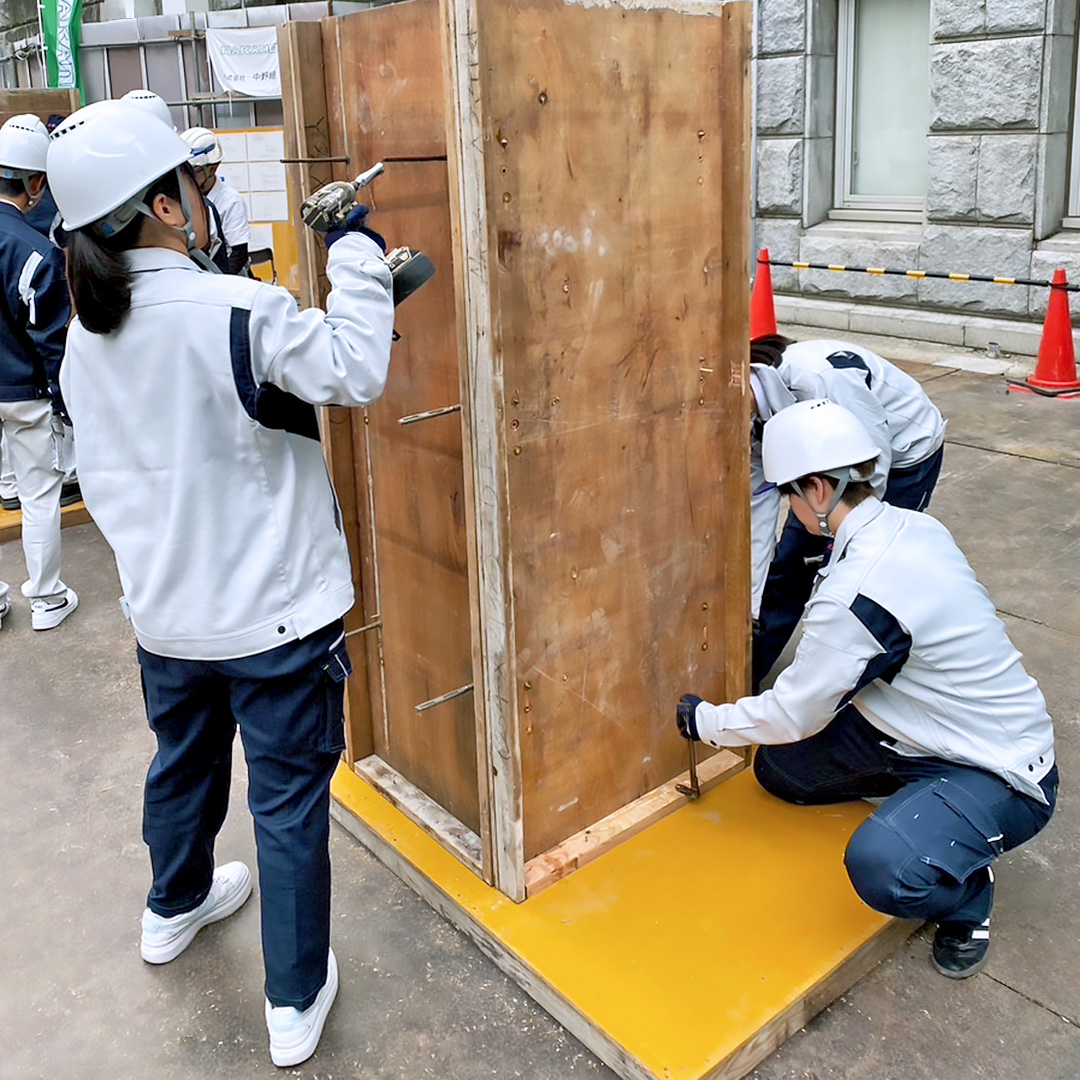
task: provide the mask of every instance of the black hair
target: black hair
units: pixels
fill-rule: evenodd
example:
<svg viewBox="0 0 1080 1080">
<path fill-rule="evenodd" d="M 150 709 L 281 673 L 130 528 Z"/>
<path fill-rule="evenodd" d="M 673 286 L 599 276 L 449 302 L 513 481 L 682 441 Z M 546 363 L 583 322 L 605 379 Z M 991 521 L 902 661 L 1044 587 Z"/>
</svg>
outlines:
<svg viewBox="0 0 1080 1080">
<path fill-rule="evenodd" d="M 140 213 L 126 226 L 113 236 L 105 238 L 89 226 L 68 233 L 66 274 L 75 312 L 84 328 L 94 334 L 108 334 L 119 327 L 130 307 L 132 277 L 122 253 L 138 244 L 147 217 Z M 159 193 L 173 200 L 180 200 L 180 185 L 177 170 L 172 170 L 150 185 L 142 199 L 148 206 Z"/>
<path fill-rule="evenodd" d="M 877 458 L 852 466 L 863 479 L 849 481 L 839 501 L 853 508 L 873 495 L 873 489 L 869 479 L 873 473 Z M 834 477 L 821 473 L 810 473 L 794 481 L 778 486 L 780 493 L 788 496 L 799 494 L 798 490 L 804 487 L 811 476 L 817 475 L 828 480 L 834 487 L 838 484 Z"/>
<path fill-rule="evenodd" d="M 0 177 L 0 197 L 11 199 L 17 199 L 27 194 L 26 187 L 22 179 L 14 178 Z"/>
</svg>

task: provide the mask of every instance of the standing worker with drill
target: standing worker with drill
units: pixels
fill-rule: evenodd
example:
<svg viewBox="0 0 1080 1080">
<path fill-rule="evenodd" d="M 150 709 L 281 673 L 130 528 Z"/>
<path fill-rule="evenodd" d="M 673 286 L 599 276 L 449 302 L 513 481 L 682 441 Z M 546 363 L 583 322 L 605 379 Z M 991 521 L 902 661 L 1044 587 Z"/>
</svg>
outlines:
<svg viewBox="0 0 1080 1080">
<path fill-rule="evenodd" d="M 153 880 L 142 922 L 141 954 L 148 963 L 166 963 L 182 953 L 200 928 L 238 910 L 252 890 L 249 870 L 239 861 L 215 867 L 214 845 L 228 806 L 233 740 L 238 725 L 249 769 L 249 798 L 257 842 L 270 1055 L 276 1066 L 296 1065 L 314 1053 L 339 983 L 330 934 L 329 782 L 344 747 L 343 692 L 350 669 L 341 618 L 353 604 L 352 577 L 339 508 L 322 456 L 315 404 L 363 405 L 380 396 L 387 376 L 393 323 L 392 282 L 378 235 L 365 228 L 360 206 L 330 235 L 328 311 L 300 310 L 286 291 L 254 280 L 203 273 L 192 257 L 207 243 L 207 215 L 182 139 L 147 111 L 108 101 L 77 111 L 53 133 L 48 158 L 49 180 L 70 237 L 68 272 L 75 308 L 61 380 L 80 438 L 80 470 L 86 504 L 116 556 L 126 608 L 135 631 L 149 723 L 158 743 L 145 785 L 144 836 L 150 850 Z"/>
<path fill-rule="evenodd" d="M 991 862 L 1041 831 L 1053 813 L 1058 783 L 1052 723 L 1037 683 L 1027 674 L 988 596 L 944 526 L 927 515 L 878 502 L 868 482 L 880 449 L 852 412 L 826 400 L 788 405 L 764 425 L 764 477 L 790 496 L 792 511 L 811 534 L 836 537 L 806 610 L 804 629 L 793 663 L 781 673 L 771 691 L 717 706 L 685 694 L 676 711 L 682 736 L 718 747 L 757 746 L 754 773 L 764 789 L 789 802 L 811 806 L 873 797 L 886 799 L 854 833 L 844 859 L 855 890 L 870 907 L 889 915 L 937 922 L 932 961 L 940 973 L 956 979 L 973 975 L 986 963 L 994 889 Z"/>
</svg>

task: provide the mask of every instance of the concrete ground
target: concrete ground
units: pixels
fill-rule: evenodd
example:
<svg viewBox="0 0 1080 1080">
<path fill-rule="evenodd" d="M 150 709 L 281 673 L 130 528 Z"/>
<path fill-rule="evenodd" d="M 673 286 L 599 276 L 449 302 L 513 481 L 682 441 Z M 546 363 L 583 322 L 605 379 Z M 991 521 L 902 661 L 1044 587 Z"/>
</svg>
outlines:
<svg viewBox="0 0 1080 1080">
<path fill-rule="evenodd" d="M 35 635 L 21 597 L 0 632 L 0 856 L 4 869 L 0 900 L 0 1077 L 4 1080 L 237 1080 L 284 1075 L 316 1080 L 612 1077 L 607 1069 L 339 827 L 334 826 L 334 940 L 342 986 L 316 1058 L 294 1070 L 277 1070 L 269 1063 L 263 1019 L 257 905 L 250 903 L 230 920 L 203 930 L 182 957 L 161 969 L 142 964 L 136 946 L 149 862 L 140 835 L 141 783 L 154 746 L 143 716 L 133 639 L 116 602 L 120 589 L 109 551 L 92 524 L 64 532 L 64 575 L 81 596 L 80 609 L 57 630 Z M 1056 721 L 1062 784 L 1058 813 L 1042 835 L 1001 860 L 991 959 L 983 973 L 960 984 L 941 978 L 930 968 L 925 930 L 794 1036 L 751 1075 L 758 1080 L 1076 1080 L 1080 1075 L 1080 712 L 1076 675 L 1080 650 L 1080 403 L 1005 395 L 1000 379 L 955 368 L 979 358 L 886 342 L 878 350 L 906 360 L 950 421 L 945 466 L 931 510 L 953 530 L 1043 688 Z M 219 843 L 220 857 L 255 860 L 242 765 L 235 770 L 234 806 Z M 0 576 L 16 584 L 24 580 L 21 547 L 3 544 Z M 688 1024 L 706 1023 L 713 1003 L 704 1001 Z"/>
</svg>

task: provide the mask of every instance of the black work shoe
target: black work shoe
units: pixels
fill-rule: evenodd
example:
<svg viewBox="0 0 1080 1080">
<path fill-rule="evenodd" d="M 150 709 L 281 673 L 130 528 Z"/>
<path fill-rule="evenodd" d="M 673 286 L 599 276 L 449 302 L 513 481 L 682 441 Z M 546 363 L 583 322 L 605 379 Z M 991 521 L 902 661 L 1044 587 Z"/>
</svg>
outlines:
<svg viewBox="0 0 1080 1080">
<path fill-rule="evenodd" d="M 82 499 L 80 486 L 78 480 L 71 480 L 73 481 L 64 482 L 61 489 L 60 506 L 65 507 L 80 502 Z"/>
<path fill-rule="evenodd" d="M 990 921 L 988 917 L 980 926 L 972 927 L 964 924 L 944 922 L 939 924 L 933 941 L 932 958 L 934 966 L 939 973 L 950 978 L 961 979 L 973 976 L 985 966 L 988 956 L 990 933 Z"/>
<path fill-rule="evenodd" d="M 7 511 L 19 511 L 21 508 L 21 503 L 19 497 L 2 497 L 0 500 L 0 507 Z"/>
</svg>

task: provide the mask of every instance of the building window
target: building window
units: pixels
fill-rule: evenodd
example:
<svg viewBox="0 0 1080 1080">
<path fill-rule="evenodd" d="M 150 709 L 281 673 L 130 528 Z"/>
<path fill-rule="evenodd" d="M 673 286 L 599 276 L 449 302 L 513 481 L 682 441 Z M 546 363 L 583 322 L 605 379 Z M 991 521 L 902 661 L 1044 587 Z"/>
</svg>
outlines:
<svg viewBox="0 0 1080 1080">
<path fill-rule="evenodd" d="M 927 133 L 929 116 L 929 28 L 930 0 L 840 0 L 837 81 L 837 120 L 836 217 L 918 218 L 924 205 Z"/>
</svg>

